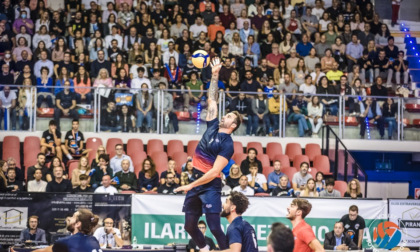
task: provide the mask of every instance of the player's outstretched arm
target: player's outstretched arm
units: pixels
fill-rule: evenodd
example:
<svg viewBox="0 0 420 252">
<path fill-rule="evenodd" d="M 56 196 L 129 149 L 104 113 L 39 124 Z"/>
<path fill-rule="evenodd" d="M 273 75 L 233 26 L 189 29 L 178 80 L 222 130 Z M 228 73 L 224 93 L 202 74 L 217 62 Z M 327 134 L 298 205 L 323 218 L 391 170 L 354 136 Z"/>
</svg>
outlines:
<svg viewBox="0 0 420 252">
<path fill-rule="evenodd" d="M 208 183 L 214 179 L 219 176 L 224 167 L 228 164 L 229 160 L 228 161 L 225 157 L 218 155 L 214 163 L 213 168 L 211 169 L 200 178 L 189 184 L 184 186 L 179 187 L 173 191 L 178 192 L 183 192 L 181 191 L 187 192 L 193 188 Z"/>
<path fill-rule="evenodd" d="M 212 61 L 210 65 L 211 65 L 212 69 L 212 76 L 209 87 L 208 92 L 208 112 L 206 117 L 206 121 L 210 121 L 216 118 L 218 114 L 218 108 L 217 104 L 218 98 L 218 86 L 219 72 L 221 68 L 222 65 L 220 59 L 216 57 Z"/>
</svg>

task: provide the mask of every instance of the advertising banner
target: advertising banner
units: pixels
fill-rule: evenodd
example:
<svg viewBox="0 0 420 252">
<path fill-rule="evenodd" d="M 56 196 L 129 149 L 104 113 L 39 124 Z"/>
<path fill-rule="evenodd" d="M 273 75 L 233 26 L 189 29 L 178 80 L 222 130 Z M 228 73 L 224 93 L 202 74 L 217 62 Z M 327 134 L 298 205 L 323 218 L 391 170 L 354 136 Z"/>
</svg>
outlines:
<svg viewBox="0 0 420 252">
<path fill-rule="evenodd" d="M 132 200 L 132 238 L 135 238 L 139 244 L 155 245 L 164 245 L 170 243 L 188 243 L 190 238 L 184 229 L 184 214 L 182 211 L 184 196 L 164 195 L 133 195 Z M 309 215 L 305 219 L 312 227 L 317 238 L 322 242 L 324 241 L 325 233 L 333 230 L 335 222 L 340 220 L 343 215 L 348 214 L 350 205 L 356 204 L 359 208 L 359 214 L 366 220 L 366 227 L 369 227 L 373 220 L 378 220 L 378 217 L 387 215 L 387 200 L 362 200 L 340 199 L 309 199 L 312 205 L 312 209 Z M 250 223 L 255 229 L 259 246 L 266 247 L 266 240 L 271 228 L 271 224 L 275 222 L 281 222 L 290 227 L 292 223 L 286 218 L 287 208 L 293 199 L 287 198 L 250 197 L 250 205 L 243 218 Z M 367 242 L 371 241 L 371 234 L 366 228 L 364 238 L 364 247 L 369 247 Z M 223 217 L 222 222 L 222 227 L 225 233 L 229 223 Z M 207 230 L 206 236 L 212 237 L 211 232 Z M 221 199 L 224 203 L 225 198 Z"/>
<path fill-rule="evenodd" d="M 418 247 L 420 243 L 420 200 L 393 199 L 389 199 L 389 221 L 395 223 L 398 227 L 398 229 L 395 229 L 395 236 L 397 236 L 399 231 L 402 237 L 401 240 L 400 245 L 409 247 L 412 246 Z"/>
<path fill-rule="evenodd" d="M 65 219 L 68 214 L 73 214 L 78 208 L 87 208 L 99 216 L 101 221 L 106 217 L 112 217 L 117 226 L 125 220 L 130 222 L 131 206 L 131 195 L 118 194 L 114 195 L 100 194 L 78 194 L 56 193 L 8 193 L 6 194 L 0 194 L 0 244 L 5 245 L 15 244 L 19 239 L 20 232 L 27 227 L 28 217 L 34 215 L 39 216 L 39 227 L 47 231 L 47 234 L 66 227 Z"/>
</svg>

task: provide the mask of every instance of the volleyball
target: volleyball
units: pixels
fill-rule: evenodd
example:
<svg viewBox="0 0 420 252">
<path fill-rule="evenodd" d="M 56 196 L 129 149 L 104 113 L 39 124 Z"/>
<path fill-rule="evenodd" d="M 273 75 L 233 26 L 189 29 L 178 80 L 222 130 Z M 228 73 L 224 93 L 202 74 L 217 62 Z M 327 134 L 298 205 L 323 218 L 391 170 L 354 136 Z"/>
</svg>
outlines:
<svg viewBox="0 0 420 252">
<path fill-rule="evenodd" d="M 381 248 L 387 249 L 391 249 L 399 244 L 401 240 L 402 236 L 401 231 L 400 231 L 398 226 L 394 223 L 389 221 L 384 221 L 386 222 L 381 222 L 378 226 L 374 228 L 373 235 L 373 241 Z"/>
<path fill-rule="evenodd" d="M 197 50 L 193 53 L 192 58 L 192 62 L 194 65 L 196 67 L 200 69 L 207 67 L 209 63 L 210 59 L 209 55 L 206 51 L 202 50 Z"/>
</svg>

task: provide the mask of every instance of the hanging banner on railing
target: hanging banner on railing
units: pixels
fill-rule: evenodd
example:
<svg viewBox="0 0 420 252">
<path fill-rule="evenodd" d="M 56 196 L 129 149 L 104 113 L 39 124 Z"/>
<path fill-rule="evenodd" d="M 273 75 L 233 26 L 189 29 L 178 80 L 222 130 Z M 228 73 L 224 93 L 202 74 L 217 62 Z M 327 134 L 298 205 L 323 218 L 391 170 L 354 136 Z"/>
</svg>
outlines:
<svg viewBox="0 0 420 252">
<path fill-rule="evenodd" d="M 86 208 L 99 215 L 101 222 L 105 217 L 110 217 L 114 219 L 115 227 L 119 227 L 123 221 L 130 221 L 131 201 L 131 195 L 121 194 L 112 195 L 102 194 L 78 194 L 56 193 L 9 193 L 0 195 L 0 245 L 12 245 L 19 241 L 20 232 L 27 227 L 28 217 L 34 215 L 38 216 L 40 221 L 39 228 L 46 230 L 47 234 L 66 227 L 65 219 L 68 214 L 72 214 L 79 208 Z"/>
<path fill-rule="evenodd" d="M 115 93 L 115 99 L 116 105 L 122 106 L 123 105 L 132 106 L 133 104 L 133 94 L 129 93 Z"/>
<path fill-rule="evenodd" d="M 133 195 L 132 200 L 132 238 L 135 238 L 139 244 L 155 245 L 164 245 L 170 243 L 188 243 L 190 238 L 184 229 L 184 214 L 182 211 L 184 196 L 148 195 Z M 373 221 L 381 220 L 382 217 L 387 215 L 387 200 L 367 200 L 333 199 L 315 199 L 309 199 L 312 205 L 312 211 L 305 219 L 312 227 L 317 238 L 322 242 L 324 241 L 325 233 L 333 230 L 335 222 L 340 220 L 343 215 L 347 214 L 351 205 L 356 204 L 359 208 L 359 214 L 366 220 L 366 227 L 372 226 Z M 244 217 L 255 229 L 259 246 L 266 247 L 266 240 L 271 228 L 271 224 L 275 222 L 282 222 L 291 227 L 290 221 L 286 218 L 287 208 L 290 204 L 292 200 L 291 198 L 274 198 L 250 197 L 250 204 L 249 209 L 245 212 Z M 364 237 L 364 248 L 368 247 L 368 243 L 371 239 L 373 230 L 366 229 Z M 223 217 L 222 222 L 223 231 L 226 231 L 228 223 Z M 210 232 L 207 228 L 207 236 L 212 237 Z"/>
<path fill-rule="evenodd" d="M 393 199 L 389 199 L 389 221 L 395 223 L 398 227 L 398 231 L 402 236 L 402 242 L 406 242 L 406 246 L 414 246 L 418 247 L 420 243 L 420 200 Z"/>
</svg>

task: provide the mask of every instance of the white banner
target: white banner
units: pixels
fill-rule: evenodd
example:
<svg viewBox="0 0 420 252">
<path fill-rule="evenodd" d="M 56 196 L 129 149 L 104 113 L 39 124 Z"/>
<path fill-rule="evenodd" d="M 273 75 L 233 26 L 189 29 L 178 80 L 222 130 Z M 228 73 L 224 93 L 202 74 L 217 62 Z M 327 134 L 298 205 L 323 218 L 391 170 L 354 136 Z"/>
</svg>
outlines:
<svg viewBox="0 0 420 252">
<path fill-rule="evenodd" d="M 402 239 L 400 244 L 406 241 L 406 246 L 411 246 L 420 247 L 420 200 L 393 199 L 389 199 L 389 221 L 390 221 L 398 225 L 402 234 Z"/>
</svg>

